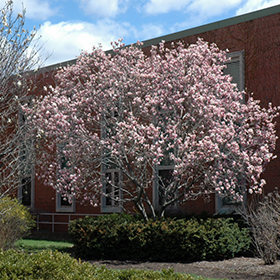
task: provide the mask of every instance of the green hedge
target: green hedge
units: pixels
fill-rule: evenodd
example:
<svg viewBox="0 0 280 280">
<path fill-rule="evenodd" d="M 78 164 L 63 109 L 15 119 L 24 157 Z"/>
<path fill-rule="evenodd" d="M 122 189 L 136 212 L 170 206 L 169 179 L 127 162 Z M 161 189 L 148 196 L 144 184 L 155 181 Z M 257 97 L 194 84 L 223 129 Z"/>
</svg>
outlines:
<svg viewBox="0 0 280 280">
<path fill-rule="evenodd" d="M 59 280 L 63 279 L 72 280 L 83 280 L 87 279 L 104 280 L 124 280 L 133 279 L 137 280 L 148 279 L 153 280 L 157 279 L 168 280 L 194 280 L 193 276 L 176 273 L 171 269 L 159 271 L 147 271 L 131 269 L 129 270 L 120 270 L 106 269 L 104 266 L 100 267 L 86 263 L 82 263 L 71 257 L 67 254 L 63 254 L 58 252 L 53 252 L 48 250 L 33 254 L 21 253 L 14 251 L 16 250 L 1 251 L 0 249 L 0 279 L 3 280 L 13 279 L 46 280 Z"/>
<path fill-rule="evenodd" d="M 213 260 L 234 257 L 235 255 L 248 249 L 250 243 L 249 230 L 244 228 L 242 229 L 230 218 L 219 218 L 217 219 L 209 218 L 205 220 L 192 219 L 188 220 L 181 219 L 177 220 L 171 219 L 155 222 L 151 221 L 147 223 L 124 215 L 119 215 L 113 214 L 96 218 L 92 217 L 87 217 L 70 222 L 70 235 L 74 243 L 75 253 L 82 258 L 105 259 L 141 259 L 163 261 L 167 261 Z"/>
</svg>

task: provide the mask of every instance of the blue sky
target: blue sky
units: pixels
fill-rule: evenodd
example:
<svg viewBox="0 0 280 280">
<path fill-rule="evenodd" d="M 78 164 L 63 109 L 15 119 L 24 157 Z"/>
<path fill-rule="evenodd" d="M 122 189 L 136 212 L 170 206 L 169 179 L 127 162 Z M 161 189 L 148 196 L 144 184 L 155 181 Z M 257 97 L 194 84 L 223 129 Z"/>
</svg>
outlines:
<svg viewBox="0 0 280 280">
<path fill-rule="evenodd" d="M 194 27 L 213 22 L 280 4 L 280 0 L 14 0 L 14 8 L 15 12 L 20 12 L 23 4 L 26 9 L 26 27 L 31 31 L 33 26 L 40 27 L 38 34 L 41 35 L 41 45 L 43 45 L 43 56 L 49 56 L 44 65 L 49 65 L 76 58 L 82 50 L 90 51 L 93 45 L 102 44 L 104 50 L 110 49 L 110 42 L 122 37 L 125 44 L 135 43 L 138 40 L 142 41 Z M 4 6 L 5 0 L 0 0 L 0 5 Z"/>
</svg>

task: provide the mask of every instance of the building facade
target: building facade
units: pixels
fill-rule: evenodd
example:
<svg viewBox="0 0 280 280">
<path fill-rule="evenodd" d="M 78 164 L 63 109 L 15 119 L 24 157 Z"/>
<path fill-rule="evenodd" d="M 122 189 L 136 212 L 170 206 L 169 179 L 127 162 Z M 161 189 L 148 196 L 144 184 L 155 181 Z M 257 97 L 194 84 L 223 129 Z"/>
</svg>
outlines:
<svg viewBox="0 0 280 280">
<path fill-rule="evenodd" d="M 222 50 L 228 50 L 228 56 L 232 58 L 228 63 L 224 73 L 230 74 L 240 90 L 245 90 L 249 93 L 254 93 L 254 99 L 259 99 L 264 108 L 271 102 L 275 106 L 280 106 L 280 5 L 228 19 L 149 40 L 143 42 L 143 51 L 148 54 L 151 46 L 159 43 L 163 40 L 168 44 L 175 41 L 182 41 L 187 45 L 196 42 L 199 37 L 210 43 L 215 43 Z M 19 191 L 19 196 L 23 198 L 23 202 L 37 215 L 38 223 L 38 229 L 53 231 L 66 231 L 69 220 L 88 215 L 100 215 L 105 213 L 118 212 L 120 208 L 110 204 L 108 200 L 102 198 L 102 205 L 97 207 L 74 202 L 70 204 L 62 199 L 58 193 L 50 187 L 43 185 L 33 170 L 27 185 L 24 180 Z M 183 214 L 201 213 L 205 212 L 212 214 L 233 210 L 235 206 L 214 195 L 213 194 L 209 202 L 205 202 L 203 198 L 188 202 L 179 209 Z M 279 156 L 269 164 L 264 171 L 263 176 L 267 183 L 265 188 L 266 193 L 274 191 L 280 181 L 280 147 L 277 143 L 275 154 Z M 75 60 L 70 61 L 40 69 L 40 83 L 37 94 L 40 95 L 44 84 L 54 84 L 53 75 L 58 67 L 68 64 L 74 64 Z M 154 203 L 157 203 L 156 186 L 154 186 Z M 280 137 L 280 126 L 279 121 L 276 127 L 277 133 Z M 111 176 L 117 176 L 113 171 Z M 164 169 L 158 171 L 164 173 Z"/>
</svg>

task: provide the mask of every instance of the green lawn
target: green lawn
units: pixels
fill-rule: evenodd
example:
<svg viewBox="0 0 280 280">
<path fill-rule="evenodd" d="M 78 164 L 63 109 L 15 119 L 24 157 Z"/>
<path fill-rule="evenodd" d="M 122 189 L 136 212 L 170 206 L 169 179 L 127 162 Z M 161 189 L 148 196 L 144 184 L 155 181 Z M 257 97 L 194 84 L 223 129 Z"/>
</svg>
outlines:
<svg viewBox="0 0 280 280">
<path fill-rule="evenodd" d="M 56 250 L 62 252 L 70 252 L 72 247 L 73 247 L 73 243 L 67 241 L 51 240 L 37 239 L 33 239 L 25 238 L 27 239 L 22 239 L 17 241 L 15 244 L 15 249 L 20 250 L 31 253 L 38 252 L 48 249 L 54 251 Z"/>
</svg>

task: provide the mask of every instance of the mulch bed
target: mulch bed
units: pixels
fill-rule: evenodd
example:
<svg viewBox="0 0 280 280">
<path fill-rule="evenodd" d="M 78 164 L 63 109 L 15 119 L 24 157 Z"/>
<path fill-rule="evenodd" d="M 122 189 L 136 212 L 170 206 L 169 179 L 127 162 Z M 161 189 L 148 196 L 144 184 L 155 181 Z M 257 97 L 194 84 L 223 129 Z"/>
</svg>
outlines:
<svg viewBox="0 0 280 280">
<path fill-rule="evenodd" d="M 280 279 L 280 261 L 278 261 L 273 265 L 264 265 L 262 260 L 257 258 L 240 257 L 227 260 L 219 261 L 206 261 L 187 263 L 166 263 L 160 262 L 126 261 L 106 260 L 98 261 L 94 260 L 89 262 L 98 265 L 104 265 L 108 268 L 119 269 L 127 269 L 132 268 L 139 269 L 160 270 L 164 268 L 173 268 L 177 272 L 189 274 L 190 273 L 207 277 L 226 279 L 261 280 L 265 280 Z"/>
</svg>

